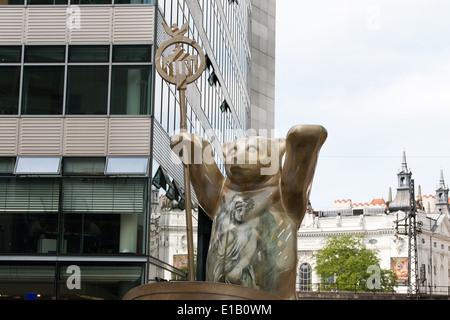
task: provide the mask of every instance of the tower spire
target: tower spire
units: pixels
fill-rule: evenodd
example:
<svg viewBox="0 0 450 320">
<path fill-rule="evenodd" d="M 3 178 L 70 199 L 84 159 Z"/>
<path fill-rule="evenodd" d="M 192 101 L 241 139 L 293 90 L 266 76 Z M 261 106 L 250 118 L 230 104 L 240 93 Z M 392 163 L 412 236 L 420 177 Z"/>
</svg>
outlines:
<svg viewBox="0 0 450 320">
<path fill-rule="evenodd" d="M 402 166 L 402 171 L 406 172 L 408 171 L 406 157 L 406 152 L 407 151 L 403 150 Z"/>
<path fill-rule="evenodd" d="M 441 167 L 440 176 L 439 187 L 445 188 L 445 184 L 443 172 L 443 170 Z"/>
</svg>

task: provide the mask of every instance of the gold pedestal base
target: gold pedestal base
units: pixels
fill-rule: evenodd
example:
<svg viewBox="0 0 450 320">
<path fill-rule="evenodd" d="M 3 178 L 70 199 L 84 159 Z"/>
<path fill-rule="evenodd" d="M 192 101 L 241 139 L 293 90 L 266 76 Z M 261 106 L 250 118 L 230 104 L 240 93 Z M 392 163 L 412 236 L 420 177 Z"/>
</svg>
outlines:
<svg viewBox="0 0 450 320">
<path fill-rule="evenodd" d="M 129 291 L 123 298 L 123 300 L 283 300 L 277 296 L 264 291 L 231 284 L 206 282 L 158 282 L 139 286 Z"/>
</svg>

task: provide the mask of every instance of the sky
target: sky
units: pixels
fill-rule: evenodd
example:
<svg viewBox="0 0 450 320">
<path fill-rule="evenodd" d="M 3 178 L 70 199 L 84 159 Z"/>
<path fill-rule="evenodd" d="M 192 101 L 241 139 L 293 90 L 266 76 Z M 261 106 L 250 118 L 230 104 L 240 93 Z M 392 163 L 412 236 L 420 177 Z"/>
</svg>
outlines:
<svg viewBox="0 0 450 320">
<path fill-rule="evenodd" d="M 328 130 L 328 138 L 320 153 L 310 197 L 313 208 L 317 210 L 333 209 L 335 200 L 351 199 L 353 203 L 366 202 L 381 198 L 387 201 L 390 187 L 395 198 L 398 172 L 401 167 L 403 150 L 417 190 L 421 185 L 422 195 L 435 194 L 442 168 L 447 184 L 450 179 L 450 0 L 396 0 L 392 1 L 368 0 L 276 0 L 276 52 L 275 130 L 283 138 L 291 127 L 298 124 L 320 124 Z"/>
</svg>

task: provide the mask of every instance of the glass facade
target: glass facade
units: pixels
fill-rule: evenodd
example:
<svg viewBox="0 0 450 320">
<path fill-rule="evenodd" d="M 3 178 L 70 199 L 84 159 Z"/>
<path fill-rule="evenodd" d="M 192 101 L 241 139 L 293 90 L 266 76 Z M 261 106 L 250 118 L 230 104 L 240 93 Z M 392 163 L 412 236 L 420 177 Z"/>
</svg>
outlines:
<svg viewBox="0 0 450 320">
<path fill-rule="evenodd" d="M 0 46 L 0 115 L 32 115 L 37 116 L 52 115 L 149 115 L 150 111 L 152 75 L 151 45 L 70 45 L 59 46 L 28 45 L 24 46 Z M 22 59 L 22 49 L 24 54 Z"/>
<path fill-rule="evenodd" d="M 21 158 L 5 157 L 0 160 L 0 299 L 23 299 L 26 292 L 37 292 L 41 299 L 119 299 L 131 288 L 144 282 L 145 258 L 146 248 L 148 183 L 147 170 L 122 177 L 119 170 L 113 180 L 105 175 L 106 158 L 65 157 L 61 161 L 61 170 L 46 177 L 41 174 L 13 175 L 19 166 L 20 159 L 35 159 L 33 158 Z M 64 271 L 70 264 L 81 268 L 81 277 L 82 289 L 74 291 L 69 289 L 65 282 L 70 275 Z M 21 261 L 11 262 L 1 261 L 1 256 L 8 257 L 27 257 L 27 263 Z M 138 158 L 137 163 L 142 164 L 142 158 Z M 27 162 L 21 166 L 27 168 Z M 45 257 L 46 263 L 40 262 Z M 117 263 L 124 258 L 125 262 Z M 131 262 L 137 259 L 141 262 Z M 68 263 L 58 263 L 62 260 Z"/>
<path fill-rule="evenodd" d="M 157 20 L 157 26 L 162 24 L 158 21 L 163 21 L 170 26 L 175 23 L 180 26 L 187 22 L 189 26 L 185 36 L 195 40 L 202 48 L 206 56 L 206 67 L 200 78 L 188 86 L 186 92 L 187 124 L 189 132 L 194 133 L 213 143 L 213 153 L 219 168 L 224 172 L 224 162 L 221 146 L 224 142 L 233 140 L 245 133 L 247 129 L 247 116 L 250 111 L 250 101 L 247 83 L 249 79 L 250 48 L 248 36 L 250 27 L 249 20 L 251 9 L 250 1 L 240 1 L 238 5 L 227 1 L 199 0 L 197 6 L 191 8 L 188 1 L 167 1 L 158 1 L 160 11 Z M 185 272 L 187 271 L 187 257 L 183 185 L 183 176 L 174 167 L 182 168 L 169 157 L 162 156 L 168 152 L 161 147 L 161 141 L 168 138 L 179 131 L 180 123 L 179 97 L 173 85 L 167 84 L 159 75 L 155 74 L 154 94 L 155 98 L 154 109 L 155 133 L 153 149 L 152 177 L 155 199 L 152 203 L 151 222 L 151 254 L 166 264 Z M 204 236 L 210 222 L 209 218 L 201 219 L 206 216 L 194 202 L 193 208 L 194 242 L 194 254 L 197 258 L 197 279 L 202 280 L 202 265 L 205 261 L 209 238 Z M 170 280 L 173 275 L 166 269 L 151 270 L 149 276 L 150 281 L 154 277 Z M 164 38 L 165 30 L 160 26 L 156 32 L 160 37 L 160 46 Z"/>
<path fill-rule="evenodd" d="M 0 0 L 0 5 L 42 5 L 94 5 L 123 4 L 130 5 L 137 4 L 135 5 L 144 4 L 154 4 L 156 0 Z"/>
</svg>

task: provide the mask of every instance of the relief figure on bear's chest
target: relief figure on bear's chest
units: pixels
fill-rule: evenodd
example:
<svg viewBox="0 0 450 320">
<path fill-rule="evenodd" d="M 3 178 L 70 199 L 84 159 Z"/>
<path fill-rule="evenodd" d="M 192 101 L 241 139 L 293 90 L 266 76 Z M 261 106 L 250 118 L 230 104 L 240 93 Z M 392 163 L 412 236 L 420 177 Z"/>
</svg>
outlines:
<svg viewBox="0 0 450 320">
<path fill-rule="evenodd" d="M 286 299 L 295 299 L 295 293 L 297 250 L 297 231 L 305 213 L 319 152 L 328 134 L 321 125 L 305 125 L 292 127 L 285 139 L 272 139 L 261 137 L 248 137 L 225 143 L 222 148 L 225 159 L 226 178 L 224 177 L 213 160 L 212 146 L 207 141 L 196 135 L 184 133 L 172 137 L 171 146 L 175 153 L 190 163 L 189 167 L 191 179 L 199 204 L 213 220 L 210 243 L 207 260 L 207 281 L 231 283 L 259 289 L 272 293 Z M 190 154 L 182 156 L 179 152 L 183 149 L 190 150 Z M 198 162 L 198 154 L 204 157 Z M 283 165 L 281 158 L 285 156 Z"/>
</svg>

